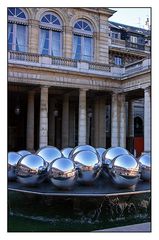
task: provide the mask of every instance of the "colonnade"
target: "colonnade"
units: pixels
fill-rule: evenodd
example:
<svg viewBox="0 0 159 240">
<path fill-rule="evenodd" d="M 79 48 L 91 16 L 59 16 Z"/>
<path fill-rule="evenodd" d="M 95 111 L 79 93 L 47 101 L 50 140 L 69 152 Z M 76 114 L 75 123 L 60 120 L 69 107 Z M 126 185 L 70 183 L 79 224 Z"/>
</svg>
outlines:
<svg viewBox="0 0 159 240">
<path fill-rule="evenodd" d="M 112 93 L 111 98 L 111 146 L 113 147 L 117 146 L 126 147 L 126 114 L 125 93 Z M 55 131 L 55 126 L 54 128 L 52 123 L 49 127 L 49 137 L 48 134 L 48 86 L 42 86 L 40 94 L 40 110 L 39 133 L 39 147 L 42 147 L 48 145 L 48 140 L 53 145 L 55 144 L 53 135 Z M 94 137 L 93 146 L 99 147 L 97 146 L 106 147 L 106 124 L 105 105 L 104 98 L 96 98 L 94 106 Z M 87 144 L 87 105 L 87 93 L 88 89 L 79 89 L 78 119 L 78 145 Z M 71 124 L 73 124 L 71 114 L 71 109 L 69 109 L 69 95 L 63 95 L 62 116 L 62 126 L 61 124 L 62 137 L 61 142 L 63 147 L 68 147 L 70 142 L 69 135 L 69 128 L 72 128 Z M 150 126 L 151 122 L 150 115 L 150 101 L 150 88 L 146 88 L 144 91 L 144 151 L 150 152 Z M 35 112 L 34 105 L 34 92 L 31 91 L 28 95 L 28 103 L 27 126 L 27 149 L 34 149 L 34 116 Z M 133 136 L 133 128 L 134 130 L 133 121 L 133 113 L 134 109 L 133 106 L 133 102 L 129 102 L 128 109 L 128 124 L 129 136 Z M 49 115 L 49 121 L 53 123 L 54 121 L 54 115 Z M 73 136 L 73 130 L 72 132 L 72 138 Z"/>
</svg>

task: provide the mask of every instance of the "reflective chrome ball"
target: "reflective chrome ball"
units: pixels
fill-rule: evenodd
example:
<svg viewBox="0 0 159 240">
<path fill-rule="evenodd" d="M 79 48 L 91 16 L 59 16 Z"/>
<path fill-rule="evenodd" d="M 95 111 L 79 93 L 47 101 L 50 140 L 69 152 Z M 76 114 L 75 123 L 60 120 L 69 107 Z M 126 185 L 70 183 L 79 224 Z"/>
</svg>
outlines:
<svg viewBox="0 0 159 240">
<path fill-rule="evenodd" d="M 48 175 L 50 179 L 54 186 L 61 189 L 70 189 L 75 185 L 77 178 L 77 171 L 75 168 L 75 164 L 71 159 L 62 157 L 62 158 L 55 159 L 54 161 L 50 163 Z"/>
<path fill-rule="evenodd" d="M 47 164 L 43 158 L 37 155 L 33 154 L 30 154 L 23 157 L 18 161 L 16 169 L 17 179 L 19 182 L 25 185 L 31 185 L 33 186 L 38 184 L 44 181 L 47 175 Z"/>
<path fill-rule="evenodd" d="M 69 156 L 70 152 L 74 149 L 70 147 L 66 147 L 68 148 L 63 148 L 61 151 L 61 152 L 65 158 L 69 158 Z"/>
<path fill-rule="evenodd" d="M 138 160 L 139 161 L 140 171 L 140 177 L 142 180 L 149 181 L 151 178 L 151 156 L 148 154 L 144 154 L 140 156 Z"/>
<path fill-rule="evenodd" d="M 16 178 L 16 174 L 15 172 L 17 164 L 20 158 L 21 160 L 22 156 L 16 152 L 9 152 L 8 155 L 8 179 L 11 180 L 15 180 Z"/>
<path fill-rule="evenodd" d="M 106 153 L 106 149 L 102 147 L 98 147 L 97 149 L 96 147 L 96 150 L 99 155 L 102 161 L 102 157 L 104 153 L 105 151 Z"/>
<path fill-rule="evenodd" d="M 96 149 L 90 145 L 79 145 L 74 148 L 73 149 L 70 153 L 69 158 L 72 158 L 74 154 L 75 154 L 80 151 L 86 151 L 87 150 L 92 151 L 96 153 Z"/>
<path fill-rule="evenodd" d="M 54 160 L 58 158 L 62 157 L 62 153 L 61 152 L 58 148 L 51 146 L 45 146 L 47 147 L 43 147 L 38 150 L 36 154 L 40 156 L 49 164 Z"/>
<path fill-rule="evenodd" d="M 92 183 L 96 180 L 99 175 L 101 171 L 102 162 L 101 161 L 98 154 L 92 151 L 88 150 L 84 151 L 77 152 L 77 153 L 73 155 L 73 160 L 75 163 L 78 170 L 78 177 L 77 181 L 80 183 L 84 184 L 88 184 Z"/>
<path fill-rule="evenodd" d="M 32 153 L 26 150 L 21 150 L 16 153 L 20 154 L 21 156 L 25 156 Z"/>
<path fill-rule="evenodd" d="M 113 160 L 111 162 L 108 167 L 108 171 L 112 181 L 119 187 L 129 187 L 137 184 L 137 183 L 139 179 L 139 166 L 138 162 L 132 155 L 124 154 L 118 156 Z"/>
<path fill-rule="evenodd" d="M 103 153 L 102 158 L 103 165 L 109 165 L 112 160 L 116 157 L 122 154 L 130 154 L 125 148 L 119 147 L 112 147 L 108 149 Z"/>
</svg>

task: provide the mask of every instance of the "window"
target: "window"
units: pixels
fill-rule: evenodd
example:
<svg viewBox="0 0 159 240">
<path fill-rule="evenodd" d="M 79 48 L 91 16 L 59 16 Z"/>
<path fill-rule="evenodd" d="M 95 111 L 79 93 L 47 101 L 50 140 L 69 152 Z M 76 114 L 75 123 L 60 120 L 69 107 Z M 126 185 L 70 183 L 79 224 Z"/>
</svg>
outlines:
<svg viewBox="0 0 159 240">
<path fill-rule="evenodd" d="M 120 33 L 116 32 L 111 32 L 111 37 L 115 39 L 120 39 Z"/>
<path fill-rule="evenodd" d="M 133 36 L 130 36 L 130 41 L 133 43 L 137 43 L 137 37 Z"/>
<path fill-rule="evenodd" d="M 116 57 L 118 56 L 114 57 L 114 61 L 115 65 L 122 65 L 123 63 L 123 59 L 120 57 Z"/>
<path fill-rule="evenodd" d="M 8 49 L 11 50 L 21 51 L 23 52 L 27 51 L 27 29 L 28 31 L 27 24 L 27 17 L 25 13 L 19 8 L 8 8 Z"/>
<path fill-rule="evenodd" d="M 73 58 L 79 60 L 84 60 L 91 61 L 93 57 L 93 34 L 92 29 L 90 25 L 90 24 L 85 21 L 81 20 L 77 21 L 74 26 L 73 44 Z"/>
<path fill-rule="evenodd" d="M 41 27 L 40 40 L 40 53 L 45 55 L 60 56 L 62 55 L 62 26 L 60 18 L 54 14 L 50 13 L 47 13 L 47 14 L 43 16 L 41 20 L 41 24 L 40 29 Z"/>
</svg>

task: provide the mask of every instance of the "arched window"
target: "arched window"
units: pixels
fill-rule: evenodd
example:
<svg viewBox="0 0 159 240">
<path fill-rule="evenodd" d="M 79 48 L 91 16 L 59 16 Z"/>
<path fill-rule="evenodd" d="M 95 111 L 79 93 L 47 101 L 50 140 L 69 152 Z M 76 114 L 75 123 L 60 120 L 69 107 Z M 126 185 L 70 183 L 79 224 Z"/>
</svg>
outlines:
<svg viewBox="0 0 159 240">
<path fill-rule="evenodd" d="M 93 31 L 91 25 L 85 20 L 79 20 L 75 23 L 74 27 L 73 42 L 73 58 L 79 60 L 84 60 L 91 61 L 93 58 Z"/>
<path fill-rule="evenodd" d="M 26 13 L 22 10 L 19 8 L 8 8 L 8 49 L 11 50 L 20 51 L 24 52 L 27 51 L 27 47 L 28 43 L 27 38 L 28 40 L 27 31 L 28 31 L 27 26 L 28 23 Z"/>
<path fill-rule="evenodd" d="M 43 16 L 42 15 L 40 27 L 41 28 L 40 37 L 40 53 L 45 55 L 60 56 L 62 55 L 62 23 L 60 19 L 57 15 L 50 13 L 48 13 Z"/>
</svg>

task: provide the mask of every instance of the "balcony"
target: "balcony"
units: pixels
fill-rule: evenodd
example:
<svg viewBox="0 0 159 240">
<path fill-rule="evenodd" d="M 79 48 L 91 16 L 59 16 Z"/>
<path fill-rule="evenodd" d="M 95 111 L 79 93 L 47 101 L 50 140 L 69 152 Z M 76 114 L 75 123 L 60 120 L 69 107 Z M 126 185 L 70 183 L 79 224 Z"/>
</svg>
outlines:
<svg viewBox="0 0 159 240">
<path fill-rule="evenodd" d="M 112 77 L 119 78 L 127 76 L 141 71 L 150 68 L 150 60 L 146 60 L 133 63 L 126 66 L 121 67 L 113 66 L 106 64 L 99 63 L 93 62 L 75 60 L 68 58 L 57 57 L 41 55 L 39 54 L 29 53 L 23 52 L 9 51 L 8 54 L 8 63 L 11 64 L 15 64 L 28 66 L 35 67 L 44 68 L 55 69 L 55 70 L 71 72 L 89 75 L 94 76 L 92 75 L 107 77 Z"/>
<path fill-rule="evenodd" d="M 8 62 L 10 63 L 23 65 L 27 65 L 39 67 L 44 67 L 62 70 L 72 71 L 83 72 L 98 74 L 103 74 L 103 72 L 111 73 L 111 66 L 106 64 L 92 62 L 77 60 L 72 59 L 68 58 L 58 57 L 49 56 L 37 54 L 25 52 L 8 51 Z"/>
<path fill-rule="evenodd" d="M 139 44 L 127 41 L 120 39 L 115 38 L 111 38 L 111 46 L 119 47 L 120 48 L 126 48 L 124 49 L 129 48 L 136 50 L 150 52 L 151 48 L 151 47 L 147 45 Z"/>
<path fill-rule="evenodd" d="M 127 40 L 126 45 L 126 47 L 135 49 L 145 51 L 145 45 L 137 44 L 138 43 L 128 42 Z"/>
<path fill-rule="evenodd" d="M 147 70 L 151 68 L 151 63 L 150 59 L 144 59 L 146 60 L 141 60 L 134 63 L 129 64 L 125 66 L 125 70 L 123 76 L 123 77 L 131 75 L 137 73 Z"/>
<path fill-rule="evenodd" d="M 111 38 L 111 43 L 112 45 L 116 45 L 121 47 L 121 46 L 125 47 L 125 40 L 115 38 Z"/>
</svg>

